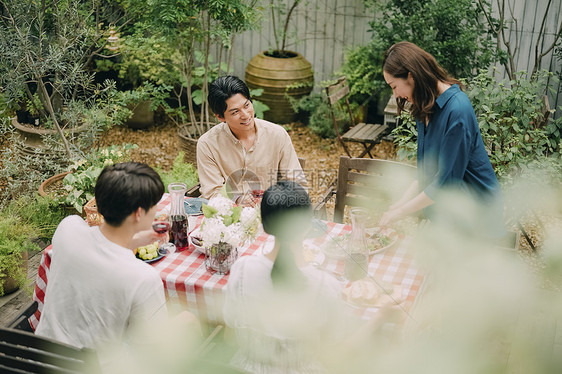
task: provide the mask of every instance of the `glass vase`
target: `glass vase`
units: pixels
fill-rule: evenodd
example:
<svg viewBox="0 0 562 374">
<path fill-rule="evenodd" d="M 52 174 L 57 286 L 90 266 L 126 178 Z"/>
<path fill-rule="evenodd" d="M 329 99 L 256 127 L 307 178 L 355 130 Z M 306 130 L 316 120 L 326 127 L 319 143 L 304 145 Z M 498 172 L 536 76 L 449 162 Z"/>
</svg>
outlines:
<svg viewBox="0 0 562 374">
<path fill-rule="evenodd" d="M 212 273 L 214 272 L 223 275 L 228 274 L 232 265 L 237 258 L 238 254 L 237 248 L 228 243 L 221 242 L 212 245 L 206 248 L 205 255 L 205 264 L 207 271 Z"/>
</svg>

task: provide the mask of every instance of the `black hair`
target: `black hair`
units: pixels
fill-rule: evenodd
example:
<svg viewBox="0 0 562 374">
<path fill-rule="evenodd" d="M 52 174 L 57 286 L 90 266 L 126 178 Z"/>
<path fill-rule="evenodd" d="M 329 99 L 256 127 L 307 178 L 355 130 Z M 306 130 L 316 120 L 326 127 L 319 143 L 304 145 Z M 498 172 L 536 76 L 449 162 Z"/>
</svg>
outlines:
<svg viewBox="0 0 562 374">
<path fill-rule="evenodd" d="M 309 228 L 312 217 L 311 201 L 308 194 L 304 188 L 296 182 L 284 180 L 268 188 L 264 193 L 261 204 L 261 216 L 263 227 L 266 233 L 275 236 L 279 244 L 279 250 L 271 272 L 272 281 L 274 286 L 287 286 L 297 289 L 304 285 L 304 276 L 296 266 L 290 246 L 291 242 L 300 238 Z"/>
<path fill-rule="evenodd" d="M 160 177 L 156 171 L 146 164 L 135 162 L 128 162 L 124 163 L 119 163 L 105 167 L 99 176 L 96 183 L 95 190 L 95 196 L 97 208 L 99 212 L 104 218 L 105 222 L 112 226 L 119 226 L 130 214 L 134 212 L 140 207 L 147 211 L 157 204 L 164 192 L 164 186 Z"/>
<path fill-rule="evenodd" d="M 235 76 L 221 76 L 215 80 L 209 85 L 208 102 L 211 109 L 215 114 L 224 117 L 224 114 L 227 108 L 226 100 L 235 95 L 240 94 L 251 101 L 249 89 L 245 83 L 239 78 Z"/>
</svg>

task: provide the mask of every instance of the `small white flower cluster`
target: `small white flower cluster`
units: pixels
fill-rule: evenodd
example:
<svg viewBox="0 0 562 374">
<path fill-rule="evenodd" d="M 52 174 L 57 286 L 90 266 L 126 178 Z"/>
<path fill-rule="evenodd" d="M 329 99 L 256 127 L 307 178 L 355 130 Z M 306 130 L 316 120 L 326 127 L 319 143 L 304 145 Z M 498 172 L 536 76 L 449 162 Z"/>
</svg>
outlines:
<svg viewBox="0 0 562 374">
<path fill-rule="evenodd" d="M 257 209 L 246 207 L 244 207 L 241 213 L 240 220 L 241 225 L 244 232 L 245 239 L 249 238 L 253 238 L 257 233 L 258 228 L 260 220 L 259 219 L 259 215 Z"/>
<path fill-rule="evenodd" d="M 259 223 L 257 210 L 253 208 L 244 208 L 240 211 L 231 200 L 222 196 L 217 196 L 210 199 L 207 205 L 217 211 L 211 216 L 206 215 L 201 226 L 201 234 L 203 242 L 206 247 L 223 242 L 230 244 L 235 247 L 239 246 L 243 242 L 256 234 Z M 240 213 L 238 219 L 234 218 L 234 213 L 237 208 Z M 225 223 L 225 219 L 231 222 L 228 226 Z"/>
<path fill-rule="evenodd" d="M 232 212 L 232 208 L 234 207 L 234 203 L 229 199 L 220 195 L 218 195 L 210 199 L 208 205 L 213 208 L 217 210 L 217 215 L 220 216 L 229 216 Z"/>
</svg>

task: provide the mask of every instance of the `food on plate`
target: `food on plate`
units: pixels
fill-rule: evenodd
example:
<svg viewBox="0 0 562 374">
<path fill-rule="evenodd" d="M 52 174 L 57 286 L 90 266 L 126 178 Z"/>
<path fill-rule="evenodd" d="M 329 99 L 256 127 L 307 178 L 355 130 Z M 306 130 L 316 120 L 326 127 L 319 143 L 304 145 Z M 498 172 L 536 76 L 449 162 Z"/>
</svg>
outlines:
<svg viewBox="0 0 562 374">
<path fill-rule="evenodd" d="M 159 243 L 160 242 L 156 241 L 154 243 L 144 246 L 138 247 L 137 250 L 137 254 L 136 252 L 137 257 L 143 260 L 150 260 L 156 258 L 158 255 L 158 251 Z"/>
<path fill-rule="evenodd" d="M 393 302 L 399 295 L 399 287 L 381 282 L 376 283 L 372 280 L 368 278 L 364 278 L 350 283 L 343 289 L 342 293 L 345 300 L 352 304 L 360 306 L 381 306 L 385 304 Z"/>
<path fill-rule="evenodd" d="M 313 262 L 316 258 L 319 252 L 319 250 L 317 247 L 304 243 L 302 249 L 302 253 L 304 261 L 308 263 Z"/>
<path fill-rule="evenodd" d="M 201 247 L 203 245 L 202 238 L 199 236 L 192 235 L 191 238 L 193 244 Z"/>
<path fill-rule="evenodd" d="M 397 241 L 398 237 L 398 233 L 394 230 L 390 228 L 384 228 L 374 227 L 376 228 L 367 229 L 366 232 L 369 251 L 372 252 L 388 247 L 392 245 Z"/>
</svg>

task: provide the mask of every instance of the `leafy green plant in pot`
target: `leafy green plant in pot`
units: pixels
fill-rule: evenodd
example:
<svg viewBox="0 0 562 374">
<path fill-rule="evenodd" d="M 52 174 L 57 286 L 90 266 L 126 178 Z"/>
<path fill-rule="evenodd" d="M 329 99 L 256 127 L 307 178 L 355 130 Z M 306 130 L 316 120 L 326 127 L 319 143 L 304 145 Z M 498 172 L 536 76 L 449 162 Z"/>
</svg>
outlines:
<svg viewBox="0 0 562 374">
<path fill-rule="evenodd" d="M 135 129 L 145 128 L 154 123 L 154 112 L 162 105 L 170 114 L 173 110 L 166 100 L 170 98 L 170 94 L 174 92 L 177 100 L 181 103 L 181 92 L 176 92 L 173 88 L 181 78 L 178 68 L 181 57 L 178 51 L 171 47 L 163 36 L 151 32 L 145 23 L 137 22 L 132 28 L 132 33 L 121 33 L 119 40 L 119 54 L 111 59 L 99 58 L 95 60 L 97 70 L 101 72 L 115 71 L 119 79 L 118 86 L 123 93 L 121 97 L 127 102 L 127 107 L 131 114 L 125 125 Z"/>
<path fill-rule="evenodd" d="M 290 32 L 290 22 L 295 10 L 302 0 L 295 0 L 288 4 L 282 1 L 270 0 L 271 20 L 274 28 L 275 48 L 259 53 L 251 59 L 246 68 L 245 77 L 246 82 L 250 88 L 264 90 L 260 100 L 271 109 L 265 113 L 265 119 L 278 123 L 291 123 L 295 118 L 295 114 L 290 103 L 289 97 L 298 98 L 308 95 L 312 90 L 314 83 L 314 77 L 311 64 L 301 54 L 287 49 L 287 42 Z"/>
<path fill-rule="evenodd" d="M 189 162 L 195 163 L 195 154 L 196 140 L 216 123 L 208 108 L 207 99 L 209 82 L 224 71 L 229 71 L 231 53 L 226 59 L 222 52 L 224 48 L 230 49 L 234 35 L 255 26 L 256 22 L 255 0 L 221 0 L 205 2 L 191 0 L 183 2 L 159 2 L 149 10 L 143 20 L 152 31 L 165 38 L 167 44 L 177 51 L 181 58 L 169 60 L 180 73 L 179 85 L 174 86 L 178 103 L 171 113 L 182 126 L 178 131 L 181 146 Z M 211 47 L 221 46 L 218 61 L 213 62 L 210 58 Z M 198 108 L 194 98 L 200 103 Z M 183 112 L 186 108 L 188 115 Z M 226 67 L 223 60 L 227 60 Z M 186 97 L 184 102 L 184 92 Z"/>
<path fill-rule="evenodd" d="M 82 109 L 86 108 L 91 109 L 98 107 L 99 95 L 109 87 L 105 85 L 101 89 L 94 84 L 92 75 L 88 68 L 92 56 L 99 52 L 107 42 L 106 32 L 90 17 L 96 13 L 96 5 L 83 2 L 63 2 L 47 1 L 30 3 L 11 0 L 1 0 L 0 5 L 0 44 L 3 56 L 0 62 L 0 83 L 8 105 L 12 110 L 24 109 L 34 118 L 30 128 L 36 127 L 42 130 L 38 134 L 51 133 L 66 156 L 66 160 L 74 158 L 76 148 L 74 140 L 77 136 L 78 130 L 96 132 L 101 130 L 98 123 L 84 123 Z M 105 115 L 111 115 L 109 108 Z"/>
<path fill-rule="evenodd" d="M 39 2 L 20 2 L 13 0 L 0 0 L 0 48 L 2 55 L 0 62 L 0 90 L 3 96 L 4 113 L 12 118 L 12 131 L 8 134 L 14 146 L 3 149 L 0 177 L 8 182 L 8 188 L 3 190 L 1 194 L 11 197 L 37 190 L 37 185 L 50 176 L 67 169 L 68 165 L 94 144 L 99 133 L 111 126 L 120 124 L 127 118 L 123 116 L 124 103 L 112 100 L 115 89 L 115 82 L 107 81 L 96 85 L 94 75 L 89 68 L 93 56 L 102 52 L 107 41 L 108 35 L 100 11 L 107 3 L 99 7 L 95 3 L 81 2 L 57 2 L 50 0 Z M 15 112 L 23 109 L 36 116 L 32 124 L 19 123 Z"/>
<path fill-rule="evenodd" d="M 73 207 L 77 212 L 81 214 L 83 210 L 83 206 L 94 197 L 94 192 L 95 184 L 99 175 L 105 166 L 120 162 L 131 161 L 131 151 L 139 146 L 132 144 L 124 144 L 120 146 L 115 145 L 108 147 L 92 151 L 83 158 L 75 162 L 70 168 L 70 172 L 59 175 L 62 182 L 59 187 L 49 190 L 47 184 L 43 183 L 40 189 L 40 194 L 52 197 L 59 205 Z"/>
</svg>

